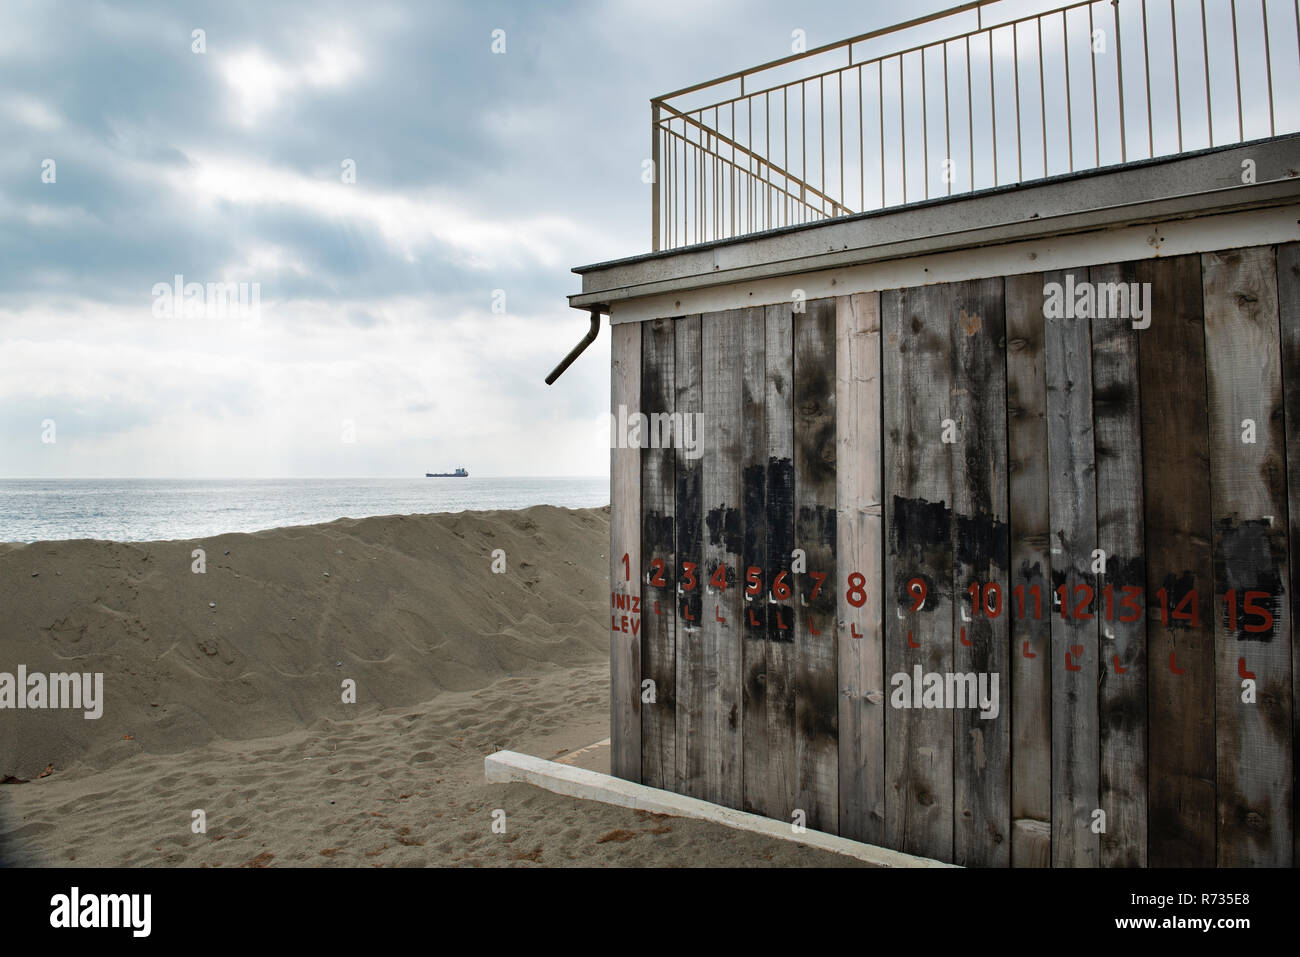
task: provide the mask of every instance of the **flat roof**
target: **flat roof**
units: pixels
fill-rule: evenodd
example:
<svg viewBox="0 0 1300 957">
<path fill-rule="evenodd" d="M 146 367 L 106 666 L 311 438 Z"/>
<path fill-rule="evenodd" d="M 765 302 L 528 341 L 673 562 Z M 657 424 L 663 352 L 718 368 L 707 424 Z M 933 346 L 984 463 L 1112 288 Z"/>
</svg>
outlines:
<svg viewBox="0 0 1300 957">
<path fill-rule="evenodd" d="M 608 312 L 612 303 L 682 290 L 817 271 L 842 266 L 1061 235 L 1296 203 L 1300 198 L 1300 133 L 1137 161 L 823 220 L 577 267 L 573 271 L 582 276 L 582 292 L 567 297 L 572 308 Z M 1242 182 L 1245 161 L 1254 162 L 1254 183 Z"/>
</svg>

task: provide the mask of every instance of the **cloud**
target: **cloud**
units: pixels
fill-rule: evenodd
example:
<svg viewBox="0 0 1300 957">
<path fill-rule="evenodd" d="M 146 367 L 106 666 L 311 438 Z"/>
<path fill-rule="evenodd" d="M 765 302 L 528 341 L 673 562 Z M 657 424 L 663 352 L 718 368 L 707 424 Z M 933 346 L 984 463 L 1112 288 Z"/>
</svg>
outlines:
<svg viewBox="0 0 1300 957">
<path fill-rule="evenodd" d="M 584 236 L 584 229 L 561 214 L 505 220 L 471 212 L 440 189 L 395 191 L 363 185 L 364 170 L 359 170 L 357 184 L 344 184 L 339 174 L 310 176 L 299 172 L 211 154 L 195 154 L 190 168 L 166 170 L 163 175 L 171 189 L 211 211 L 227 203 L 248 210 L 263 207 L 290 208 L 323 220 L 361 224 L 374 230 L 404 261 L 415 262 L 421 249 L 432 247 L 455 263 L 477 269 L 514 268 L 525 264 L 560 270 L 570 263 Z"/>
<path fill-rule="evenodd" d="M 253 126 L 269 112 L 287 107 L 286 101 L 303 89 L 325 89 L 341 86 L 361 73 L 363 63 L 357 52 L 340 41 L 318 43 L 309 57 L 298 62 L 278 61 L 259 48 L 249 48 L 223 58 L 220 65 L 221 73 L 232 94 L 231 109 L 240 122 L 247 126 Z"/>
<path fill-rule="evenodd" d="M 608 405 L 608 332 L 551 388 L 541 379 L 586 331 L 586 316 L 568 309 L 564 296 L 581 288 L 570 267 L 647 251 L 650 192 L 639 176 L 649 148 L 649 96 L 783 54 L 797 25 L 813 44 L 879 26 L 893 14 L 846 1 L 792 9 L 778 0 L 716 4 L 582 0 L 541 4 L 311 0 L 208 0 L 182 6 L 158 0 L 102 0 L 57 17 L 36 0 L 12 0 L 0 8 L 0 399 L 0 475 L 408 475 L 439 465 L 467 464 L 476 474 L 602 474 L 609 456 L 592 425 Z M 259 322 L 162 320 L 151 315 L 151 288 L 177 274 L 195 282 L 258 282 L 262 312 Z M 40 421 L 59 419 L 58 445 L 40 444 Z M 494 29 L 507 30 L 507 54 L 490 52 Z M 41 182 L 41 162 L 56 159 L 57 183 Z M 194 28 L 206 30 L 206 54 L 190 50 Z M 339 440 L 344 418 L 354 420 L 357 442 Z M 340 179 L 345 158 L 356 163 L 355 185 Z M 494 290 L 506 293 L 506 314 L 491 312 Z"/>
</svg>

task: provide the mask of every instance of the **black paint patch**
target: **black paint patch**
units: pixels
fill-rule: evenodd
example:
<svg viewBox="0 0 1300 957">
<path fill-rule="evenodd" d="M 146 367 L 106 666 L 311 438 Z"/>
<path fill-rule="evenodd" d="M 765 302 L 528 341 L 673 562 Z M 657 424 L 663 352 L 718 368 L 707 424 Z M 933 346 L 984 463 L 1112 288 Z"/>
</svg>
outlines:
<svg viewBox="0 0 1300 957">
<path fill-rule="evenodd" d="M 767 469 L 767 566 L 764 570 L 764 593 L 754 600 L 767 602 L 766 595 L 770 594 L 771 582 L 782 568 L 788 569 L 794 545 L 794 466 L 792 458 L 769 457 Z M 793 609 L 788 606 L 768 604 L 766 619 L 768 640 L 779 642 L 794 642 Z"/>
<path fill-rule="evenodd" d="M 645 510 L 643 514 L 643 551 L 653 556 L 672 555 L 674 548 L 674 518 L 670 515 L 664 515 L 656 511 Z M 666 567 L 665 578 L 670 578 L 670 568 Z M 671 565 L 670 560 L 664 564 Z"/>
<path fill-rule="evenodd" d="M 739 509 L 724 506 L 708 510 L 705 521 L 711 546 L 722 546 L 727 553 L 740 555 L 743 543 L 742 514 Z"/>
<path fill-rule="evenodd" d="M 1275 636 L 1277 620 L 1282 607 L 1283 587 L 1270 523 L 1261 519 L 1237 523 L 1225 518 L 1217 522 L 1217 546 L 1214 557 L 1214 573 L 1217 595 L 1221 596 L 1232 588 L 1237 592 L 1237 628 L 1233 633 L 1238 641 L 1272 642 Z M 1261 615 L 1246 613 L 1244 605 L 1247 591 L 1266 593 L 1267 598 L 1253 597 L 1252 604 L 1267 609 L 1271 617 L 1268 627 L 1260 631 L 1247 631 L 1245 626 L 1262 624 Z M 1229 627 L 1229 609 L 1226 601 L 1222 601 L 1221 613 L 1224 627 Z"/>
<path fill-rule="evenodd" d="M 1145 594 L 1145 559 L 1119 556 L 1108 556 L 1105 564 L 1106 572 L 1098 584 L 1112 586 L 1116 592 L 1125 587 L 1136 586 L 1142 589 Z"/>
<path fill-rule="evenodd" d="M 951 591 L 951 581 L 937 582 L 927 571 L 950 566 L 951 558 L 952 512 L 943 501 L 933 503 L 923 499 L 907 499 L 895 495 L 889 532 L 892 553 L 897 556 L 893 586 L 899 606 L 906 614 L 911 612 L 916 599 L 907 586 L 914 579 L 922 579 L 926 588 L 926 601 L 917 612 L 932 613 L 938 608 L 940 598 Z"/>
<path fill-rule="evenodd" d="M 956 518 L 957 558 L 961 565 L 983 572 L 991 568 L 1007 570 L 1010 564 L 1009 525 L 987 514 L 968 516 L 958 514 Z"/>
<path fill-rule="evenodd" d="M 951 511 L 944 502 L 931 503 L 923 499 L 906 499 L 896 495 L 893 500 L 892 523 L 890 529 L 891 543 L 895 552 L 901 554 L 923 551 L 933 546 L 949 547 L 951 537 Z"/>
</svg>

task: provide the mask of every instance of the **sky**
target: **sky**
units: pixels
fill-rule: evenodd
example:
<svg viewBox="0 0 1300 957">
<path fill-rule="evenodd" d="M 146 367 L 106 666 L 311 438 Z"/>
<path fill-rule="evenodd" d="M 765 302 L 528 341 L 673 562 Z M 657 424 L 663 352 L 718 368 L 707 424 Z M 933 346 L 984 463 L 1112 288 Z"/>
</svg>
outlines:
<svg viewBox="0 0 1300 957">
<path fill-rule="evenodd" d="M 117 2 L 7 0 L 0 9 L 0 477 L 402 477 L 466 465 L 475 475 L 604 475 L 608 470 L 609 328 L 554 387 L 542 379 L 587 330 L 587 317 L 566 304 L 581 284 L 570 268 L 650 250 L 650 193 L 640 174 L 649 150 L 650 97 L 789 54 L 795 29 L 812 47 L 953 5 L 948 2 L 788 2 L 784 0 L 524 0 Z M 244 308 L 223 316 L 211 300 L 192 313 L 163 293 L 175 283 L 250 283 Z"/>
</svg>

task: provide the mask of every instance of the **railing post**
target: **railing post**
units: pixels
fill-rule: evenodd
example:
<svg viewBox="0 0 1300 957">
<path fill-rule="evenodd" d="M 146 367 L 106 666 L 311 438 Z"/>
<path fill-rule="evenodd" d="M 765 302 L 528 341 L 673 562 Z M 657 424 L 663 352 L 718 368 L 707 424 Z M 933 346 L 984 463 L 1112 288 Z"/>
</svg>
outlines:
<svg viewBox="0 0 1300 957">
<path fill-rule="evenodd" d="M 661 238 L 660 157 L 659 106 L 657 101 L 651 100 L 652 120 L 651 130 L 652 192 L 652 251 L 659 251 L 661 247 Z"/>
</svg>

